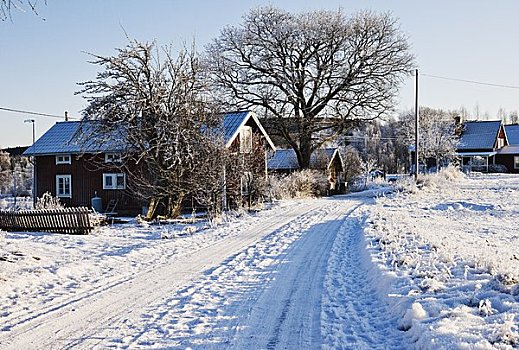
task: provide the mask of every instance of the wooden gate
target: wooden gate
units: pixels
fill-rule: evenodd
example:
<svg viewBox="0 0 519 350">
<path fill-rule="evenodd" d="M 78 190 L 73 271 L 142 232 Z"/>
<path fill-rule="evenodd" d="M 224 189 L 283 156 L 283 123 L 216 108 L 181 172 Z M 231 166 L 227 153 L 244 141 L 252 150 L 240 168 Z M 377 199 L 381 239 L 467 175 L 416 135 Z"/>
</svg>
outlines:
<svg viewBox="0 0 519 350">
<path fill-rule="evenodd" d="M 26 231 L 31 232 L 36 231 L 40 231 L 71 234 L 87 234 L 92 231 L 93 227 L 90 221 L 89 213 L 89 209 L 84 206 L 79 208 L 48 209 L 38 210 L 26 210 L 14 211 L 0 210 L 0 229 L 7 231 Z"/>
</svg>

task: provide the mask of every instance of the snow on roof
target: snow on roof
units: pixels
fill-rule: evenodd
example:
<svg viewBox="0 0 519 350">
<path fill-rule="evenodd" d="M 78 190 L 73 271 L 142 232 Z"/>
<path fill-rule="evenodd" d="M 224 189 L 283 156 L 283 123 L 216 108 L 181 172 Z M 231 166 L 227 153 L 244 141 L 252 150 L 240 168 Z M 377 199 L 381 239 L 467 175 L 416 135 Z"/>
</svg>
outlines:
<svg viewBox="0 0 519 350">
<path fill-rule="evenodd" d="M 110 152 L 120 152 L 124 150 L 124 140 L 122 136 L 115 133 L 107 137 L 103 137 L 104 141 L 99 137 L 90 137 L 87 142 L 82 142 L 86 139 L 85 135 L 94 134 L 92 122 L 68 121 L 64 122 L 58 122 L 54 125 L 31 146 L 24 153 L 24 155 L 40 155 L 63 154 Z"/>
<path fill-rule="evenodd" d="M 519 154 L 519 145 L 508 145 L 510 146 L 505 146 L 498 151 L 498 154 Z"/>
<path fill-rule="evenodd" d="M 501 121 L 473 121 L 464 123 L 464 129 L 458 146 L 458 150 L 479 149 L 493 149 L 501 125 Z"/>
<path fill-rule="evenodd" d="M 299 169 L 299 165 L 295 151 L 292 149 L 277 149 L 272 157 L 268 161 L 267 166 L 269 170 L 295 170 Z M 342 164 L 342 157 L 341 159 L 337 148 L 323 148 L 314 152 L 311 157 L 310 162 L 310 167 L 316 166 L 319 160 L 319 156 L 324 154 L 326 158 L 328 167 L 334 158 L 336 151 Z"/>
<path fill-rule="evenodd" d="M 269 170 L 295 170 L 299 169 L 299 165 L 295 151 L 292 149 L 277 149 L 274 154 L 268 161 L 267 166 Z"/>
<path fill-rule="evenodd" d="M 230 146 L 239 134 L 241 127 L 245 125 L 248 121 L 248 120 L 252 118 L 256 124 L 270 146 L 272 150 L 275 150 L 276 148 L 253 111 L 239 111 L 237 112 L 226 113 L 223 120 L 224 132 L 224 140 L 226 147 Z"/>
<path fill-rule="evenodd" d="M 499 152 L 495 151 L 484 151 L 480 152 L 456 152 L 457 155 L 463 157 L 490 157 L 495 155 Z"/>
<path fill-rule="evenodd" d="M 64 122 L 58 122 L 54 125 L 31 146 L 24 153 L 24 155 L 39 155 L 64 154 L 89 153 L 112 152 L 120 152 L 125 149 L 124 138 L 120 135 L 112 134 L 101 138 L 94 134 L 92 121 L 87 122 L 75 121 L 68 121 Z M 239 111 L 225 114 L 223 118 L 224 140 L 227 147 L 232 143 L 239 133 L 241 127 L 252 117 L 265 137 L 272 149 L 276 150 L 274 145 L 254 113 L 250 111 Z M 94 136 L 88 138 L 88 142 L 82 142 L 86 139 L 85 135 L 90 135 Z"/>
<path fill-rule="evenodd" d="M 519 145 L 519 125 L 515 124 L 516 125 L 506 125 L 504 126 L 508 141 L 509 145 Z"/>
</svg>

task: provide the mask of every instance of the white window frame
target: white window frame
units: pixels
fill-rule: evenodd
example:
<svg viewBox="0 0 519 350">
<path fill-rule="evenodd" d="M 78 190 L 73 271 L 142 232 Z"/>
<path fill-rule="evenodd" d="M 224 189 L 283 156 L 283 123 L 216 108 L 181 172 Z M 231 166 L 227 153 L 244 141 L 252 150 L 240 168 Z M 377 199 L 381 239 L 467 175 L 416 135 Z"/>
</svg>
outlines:
<svg viewBox="0 0 519 350">
<path fill-rule="evenodd" d="M 56 196 L 60 198 L 72 198 L 72 176 L 70 175 L 56 175 Z M 64 183 L 64 191 L 60 193 L 60 180 L 66 181 Z M 65 189 L 67 182 L 68 180 L 68 187 L 69 193 L 67 194 Z"/>
<path fill-rule="evenodd" d="M 103 189 L 106 190 L 115 190 L 126 189 L 126 175 L 123 173 L 103 173 Z M 117 178 L 122 176 L 123 178 L 123 184 L 124 185 L 120 186 L 117 185 Z M 107 178 L 111 178 L 111 185 L 107 185 L 107 181 L 106 180 Z"/>
<path fill-rule="evenodd" d="M 248 126 L 243 126 L 241 130 L 240 131 L 240 153 L 250 153 L 252 152 L 253 142 L 253 138 L 252 127 Z"/>
<path fill-rule="evenodd" d="M 56 165 L 61 164 L 71 164 L 71 158 L 72 158 L 70 154 L 64 154 L 60 155 L 55 155 Z"/>
<path fill-rule="evenodd" d="M 514 169 L 519 169 L 519 156 L 514 156 Z"/>
<path fill-rule="evenodd" d="M 105 163 L 120 163 L 122 162 L 120 153 L 105 153 Z"/>
</svg>

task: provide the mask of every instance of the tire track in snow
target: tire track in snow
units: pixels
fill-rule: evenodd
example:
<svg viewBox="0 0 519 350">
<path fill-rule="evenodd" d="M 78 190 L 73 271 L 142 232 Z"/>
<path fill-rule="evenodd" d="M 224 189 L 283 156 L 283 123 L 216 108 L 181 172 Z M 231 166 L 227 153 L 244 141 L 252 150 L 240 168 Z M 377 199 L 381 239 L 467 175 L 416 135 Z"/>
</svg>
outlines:
<svg viewBox="0 0 519 350">
<path fill-rule="evenodd" d="M 337 233 L 345 218 L 360 205 L 359 202 L 342 202 L 336 199 L 332 210 L 318 224 L 314 226 L 299 240 L 293 244 L 283 260 L 277 273 L 279 277 L 272 284 L 258 299 L 247 320 L 242 323 L 243 332 L 237 334 L 233 349 L 313 349 L 318 348 L 322 345 L 321 332 L 321 300 L 324 280 L 329 254 Z"/>
<path fill-rule="evenodd" d="M 143 272 L 129 280 L 125 278 L 112 285 L 106 285 L 95 291 L 84 294 L 83 298 L 77 297 L 47 309 L 36 311 L 23 319 L 21 323 L 11 324 L 8 332 L 0 335 L 0 345 L 5 349 L 91 348 L 105 341 L 107 336 L 100 336 L 103 330 L 112 329 L 114 324 L 119 324 L 139 316 L 148 305 L 164 299 L 195 278 L 205 269 L 218 264 L 227 256 L 255 242 L 265 235 L 302 215 L 317 208 L 319 203 L 308 202 L 303 205 L 294 207 L 269 217 L 266 223 L 264 219 L 252 228 L 235 236 L 225 238 L 182 257 L 161 265 L 154 269 Z"/>
<path fill-rule="evenodd" d="M 236 253 L 217 266 L 206 271 L 204 276 L 183 288 L 175 295 L 164 302 L 151 305 L 141 317 L 147 320 L 145 327 L 139 327 L 148 331 L 136 332 L 136 327 L 129 324 L 123 325 L 124 333 L 134 335 L 124 341 L 123 347 L 137 347 L 142 346 L 186 348 L 229 348 L 240 328 L 244 327 L 241 322 L 245 316 L 249 314 L 258 297 L 278 273 L 278 266 L 286 262 L 284 256 L 289 256 L 292 249 L 292 243 L 313 226 L 315 221 L 324 220 L 331 210 L 337 210 L 337 206 L 327 200 L 319 200 L 315 209 L 293 220 L 289 223 L 265 236 L 262 240 Z"/>
<path fill-rule="evenodd" d="M 406 339 L 405 334 L 397 329 L 397 319 L 390 313 L 382 295 L 377 292 L 377 287 L 382 281 L 376 279 L 379 275 L 376 266 L 372 265 L 365 243 L 360 218 L 350 218 L 341 228 L 333 248 L 329 263 L 329 268 L 325 282 L 325 289 L 323 297 L 323 308 L 322 315 L 323 325 L 322 329 L 324 349 L 405 349 L 410 347 Z"/>
</svg>

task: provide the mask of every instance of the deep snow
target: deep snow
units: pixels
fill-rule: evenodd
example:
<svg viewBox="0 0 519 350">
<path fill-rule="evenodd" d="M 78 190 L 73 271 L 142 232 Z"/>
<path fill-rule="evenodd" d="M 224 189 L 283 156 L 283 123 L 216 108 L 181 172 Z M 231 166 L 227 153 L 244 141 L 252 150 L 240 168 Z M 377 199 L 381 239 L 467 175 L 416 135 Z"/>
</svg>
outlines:
<svg viewBox="0 0 519 350">
<path fill-rule="evenodd" d="M 402 191 L 384 195 L 384 190 L 374 190 L 354 195 L 320 199 L 284 201 L 269 209 L 255 214 L 229 218 L 216 227 L 204 227 L 204 223 L 185 225 L 142 226 L 135 223 L 100 228 L 87 237 L 40 233 L 0 233 L 0 347 L 16 349 L 51 348 L 243 348 L 407 349 L 509 349 L 519 347 L 518 235 L 514 225 L 519 211 L 519 177 L 510 175 L 480 175 L 467 177 L 451 172 L 427 178 L 420 190 L 408 184 L 396 186 Z"/>
<path fill-rule="evenodd" d="M 519 347 L 518 323 L 519 319 L 519 234 L 516 226 L 519 212 L 519 175 L 492 175 L 473 174 L 468 177 L 450 170 L 443 174 L 430 176 L 422 189 L 404 186 L 407 191 L 379 198 L 374 206 L 367 208 L 368 220 L 365 230 L 370 252 L 386 282 L 381 289 L 382 293 L 388 295 L 393 314 L 400 319 L 399 325 L 410 337 L 416 348 L 431 349 L 507 349 Z"/>
<path fill-rule="evenodd" d="M 323 286 L 330 258 L 342 226 L 358 222 L 357 210 L 366 199 L 337 198 L 293 201 L 285 202 L 275 208 L 209 229 L 164 240 L 159 236 L 175 236 L 174 232 L 165 233 L 153 227 L 106 228 L 84 237 L 41 234 L 5 234 L 3 249 L 10 257 L 19 256 L 18 260 L 9 263 L 13 270 L 5 276 L 2 323 L 0 342 L 3 348 L 229 348 L 313 348 L 328 344 L 332 348 L 337 342 L 331 333 L 333 324 L 345 318 L 343 312 L 337 313 L 337 318 L 322 318 L 320 310 L 333 308 L 334 298 L 323 299 Z M 372 345 L 377 346 L 380 338 L 374 335 Z M 360 237 L 361 229 L 349 232 Z M 373 327 L 376 332 L 383 327 Z"/>
</svg>

